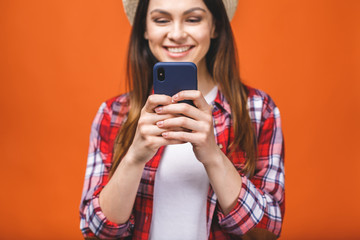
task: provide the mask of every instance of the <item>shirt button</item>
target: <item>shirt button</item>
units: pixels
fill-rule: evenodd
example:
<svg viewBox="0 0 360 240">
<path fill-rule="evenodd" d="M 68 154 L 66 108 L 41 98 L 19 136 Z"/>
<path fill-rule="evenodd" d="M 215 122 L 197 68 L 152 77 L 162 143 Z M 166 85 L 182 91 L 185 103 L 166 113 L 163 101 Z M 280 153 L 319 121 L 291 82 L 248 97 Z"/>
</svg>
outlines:
<svg viewBox="0 0 360 240">
<path fill-rule="evenodd" d="M 215 125 L 218 125 L 218 121 L 216 120 L 214 120 Z"/>
<path fill-rule="evenodd" d="M 220 144 L 218 145 L 221 150 L 223 147 L 223 146 L 224 145 Z"/>
<path fill-rule="evenodd" d="M 148 215 L 146 215 L 145 218 L 145 224 L 148 220 Z"/>
</svg>

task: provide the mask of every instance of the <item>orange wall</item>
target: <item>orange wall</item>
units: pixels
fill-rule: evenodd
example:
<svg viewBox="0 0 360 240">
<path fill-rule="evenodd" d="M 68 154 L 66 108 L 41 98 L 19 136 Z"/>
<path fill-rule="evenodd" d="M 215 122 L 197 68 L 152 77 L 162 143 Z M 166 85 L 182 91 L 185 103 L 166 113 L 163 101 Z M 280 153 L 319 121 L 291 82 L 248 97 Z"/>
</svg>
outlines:
<svg viewBox="0 0 360 240">
<path fill-rule="evenodd" d="M 0 171 L 1 190 L 0 195 L 1 208 L 0 229 L 2 239 L 80 239 L 78 210 L 86 161 L 90 124 L 101 102 L 124 91 L 124 74 L 125 54 L 130 27 L 123 13 L 121 1 L 117 0 L 39 1 L 4 0 L 0 2 L 0 102 L 1 106 L 0 129 L 1 164 Z M 345 239 L 360 238 L 359 204 L 360 190 L 360 155 L 358 150 L 360 131 L 359 124 L 360 38 L 360 0 L 303 0 L 299 1 L 283 0 L 240 0 L 238 10 L 232 23 L 238 45 L 242 76 L 245 82 L 270 93 L 281 110 L 286 143 L 286 212 L 282 239 Z"/>
</svg>

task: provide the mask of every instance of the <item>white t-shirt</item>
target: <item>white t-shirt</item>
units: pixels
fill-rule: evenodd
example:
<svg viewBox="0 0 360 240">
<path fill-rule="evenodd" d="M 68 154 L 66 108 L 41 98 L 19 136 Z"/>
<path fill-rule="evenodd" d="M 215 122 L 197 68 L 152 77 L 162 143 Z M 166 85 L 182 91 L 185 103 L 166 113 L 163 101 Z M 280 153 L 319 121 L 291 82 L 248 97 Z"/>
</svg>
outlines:
<svg viewBox="0 0 360 240">
<path fill-rule="evenodd" d="M 209 186 L 209 180 L 203 164 L 198 161 L 195 156 L 190 143 L 184 143 L 186 144 L 170 145 L 166 147 L 156 173 L 154 190 L 153 213 L 150 231 L 150 240 L 185 240 L 204 240 L 208 238 L 206 222 L 207 197 Z M 210 103 L 216 98 L 217 90 L 215 86 L 205 97 L 206 101 Z"/>
</svg>

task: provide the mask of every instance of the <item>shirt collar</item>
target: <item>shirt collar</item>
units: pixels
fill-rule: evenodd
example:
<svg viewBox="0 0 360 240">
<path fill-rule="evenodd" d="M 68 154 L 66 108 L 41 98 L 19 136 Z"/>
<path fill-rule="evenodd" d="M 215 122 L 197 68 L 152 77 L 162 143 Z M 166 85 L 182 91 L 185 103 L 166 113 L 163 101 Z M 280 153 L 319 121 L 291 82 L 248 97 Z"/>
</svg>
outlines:
<svg viewBox="0 0 360 240">
<path fill-rule="evenodd" d="M 229 114 L 231 115 L 231 109 L 230 105 L 226 99 L 225 97 L 219 89 L 218 92 L 213 104 L 218 107 L 225 111 Z"/>
</svg>

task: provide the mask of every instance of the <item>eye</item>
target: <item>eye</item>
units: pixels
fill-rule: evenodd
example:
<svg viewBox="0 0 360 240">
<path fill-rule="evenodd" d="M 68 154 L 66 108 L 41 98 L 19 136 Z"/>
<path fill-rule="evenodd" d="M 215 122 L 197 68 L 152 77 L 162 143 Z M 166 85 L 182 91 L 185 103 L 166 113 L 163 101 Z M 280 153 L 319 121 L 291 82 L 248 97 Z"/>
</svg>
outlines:
<svg viewBox="0 0 360 240">
<path fill-rule="evenodd" d="M 169 19 L 165 18 L 157 18 L 153 19 L 154 22 L 158 24 L 165 24 L 169 22 Z"/>
<path fill-rule="evenodd" d="M 197 23 L 201 21 L 203 19 L 200 17 L 189 17 L 186 21 L 190 23 Z"/>
</svg>

